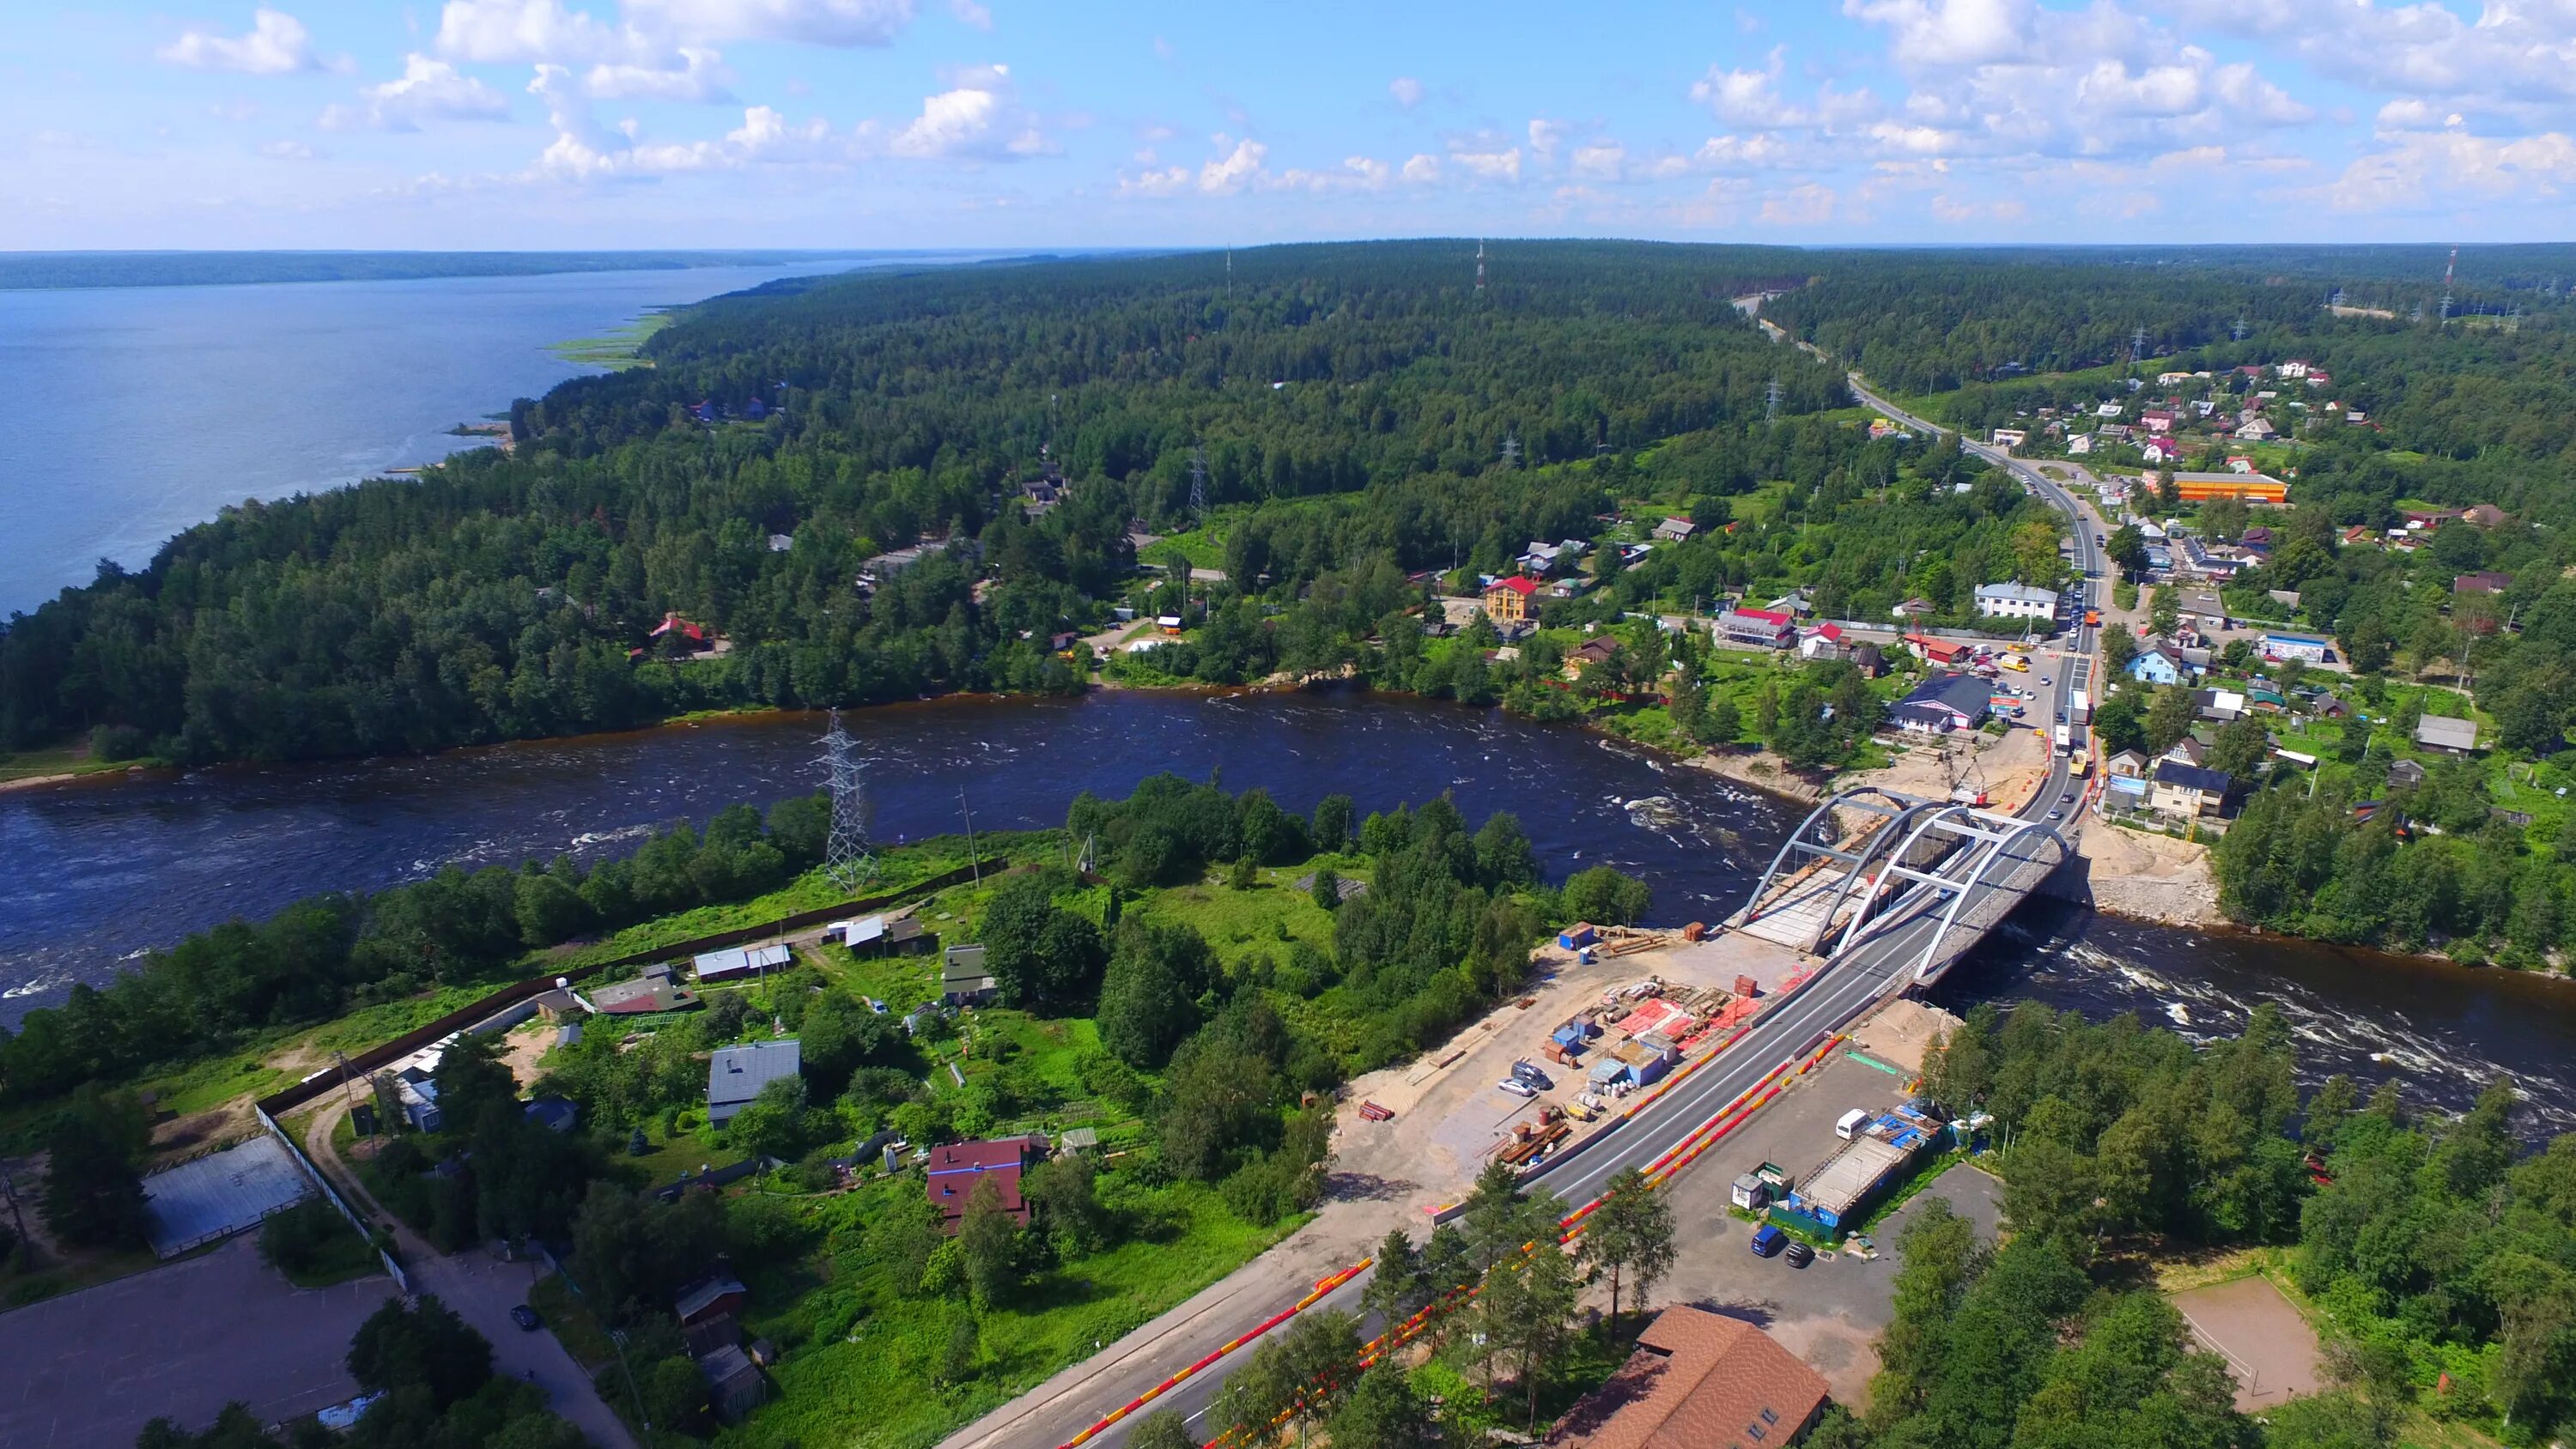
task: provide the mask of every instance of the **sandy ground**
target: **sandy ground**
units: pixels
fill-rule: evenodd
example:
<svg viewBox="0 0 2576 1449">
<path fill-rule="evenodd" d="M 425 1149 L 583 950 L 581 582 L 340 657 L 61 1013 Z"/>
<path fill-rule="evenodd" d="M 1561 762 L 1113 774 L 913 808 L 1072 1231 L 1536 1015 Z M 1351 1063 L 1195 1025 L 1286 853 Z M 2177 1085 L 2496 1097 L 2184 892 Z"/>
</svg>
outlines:
<svg viewBox="0 0 2576 1449">
<path fill-rule="evenodd" d="M 2096 908 L 2106 913 L 2176 925 L 2224 924 L 2207 846 L 2123 829 L 2087 813 L 2076 838 L 2077 850 L 2088 862 L 2090 884 Z"/>
<path fill-rule="evenodd" d="M 1687 763 L 1743 785 L 1772 794 L 1809 802 L 1820 800 L 1829 792 L 1793 769 L 1782 758 L 1766 749 L 1748 752 L 1703 753 L 1689 757 Z"/>
<path fill-rule="evenodd" d="M 2172 1295 L 2171 1300 L 2199 1339 L 2225 1356 L 2238 1385 L 2235 1406 L 2242 1412 L 2259 1412 L 2295 1396 L 2315 1393 L 2323 1386 L 2317 1333 L 2267 1278 L 2252 1276 Z"/>
<path fill-rule="evenodd" d="M 1896 999 L 1853 1029 L 1854 1045 L 1872 1057 L 1919 1076 L 1924 1053 L 1935 1036 L 1952 1034 L 1964 1024 L 1958 1016 L 1909 997 Z"/>
</svg>

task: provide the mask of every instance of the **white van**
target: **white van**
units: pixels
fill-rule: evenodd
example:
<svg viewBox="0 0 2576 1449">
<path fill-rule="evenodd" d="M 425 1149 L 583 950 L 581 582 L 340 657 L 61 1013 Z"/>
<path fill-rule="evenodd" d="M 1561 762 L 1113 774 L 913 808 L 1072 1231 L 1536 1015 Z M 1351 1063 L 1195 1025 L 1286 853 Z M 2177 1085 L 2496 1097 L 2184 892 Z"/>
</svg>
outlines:
<svg viewBox="0 0 2576 1449">
<path fill-rule="evenodd" d="M 1871 1120 L 1871 1114 L 1863 1109 L 1854 1109 L 1845 1113 L 1837 1122 L 1835 1131 L 1838 1137 L 1845 1140 L 1852 1140 L 1863 1126 Z"/>
</svg>

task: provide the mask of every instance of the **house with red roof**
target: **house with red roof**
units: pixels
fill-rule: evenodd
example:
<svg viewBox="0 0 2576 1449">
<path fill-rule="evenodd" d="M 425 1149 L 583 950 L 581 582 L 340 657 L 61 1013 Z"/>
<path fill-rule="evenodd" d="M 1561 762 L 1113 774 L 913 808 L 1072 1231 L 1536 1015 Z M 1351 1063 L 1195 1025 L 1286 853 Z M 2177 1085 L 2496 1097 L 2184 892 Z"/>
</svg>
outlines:
<svg viewBox="0 0 2576 1449">
<path fill-rule="evenodd" d="M 997 1184 L 1001 1209 L 1024 1227 L 1030 1218 L 1022 1187 L 1023 1174 L 1046 1157 L 1048 1145 L 1046 1137 L 1034 1135 L 993 1140 L 955 1143 L 933 1148 L 928 1162 L 927 1193 L 929 1201 L 941 1211 L 944 1231 L 956 1233 L 975 1189 L 987 1177 Z"/>
<path fill-rule="evenodd" d="M 1532 598 L 1540 587 L 1538 580 L 1516 575 L 1495 580 L 1482 594 L 1482 608 L 1490 620 L 1504 624 L 1524 622 L 1530 615 Z"/>
<path fill-rule="evenodd" d="M 1783 649 L 1791 647 L 1796 641 L 1795 621 L 1790 613 L 1778 610 L 1734 608 L 1719 615 L 1711 628 L 1716 642 L 1744 647 Z"/>
</svg>

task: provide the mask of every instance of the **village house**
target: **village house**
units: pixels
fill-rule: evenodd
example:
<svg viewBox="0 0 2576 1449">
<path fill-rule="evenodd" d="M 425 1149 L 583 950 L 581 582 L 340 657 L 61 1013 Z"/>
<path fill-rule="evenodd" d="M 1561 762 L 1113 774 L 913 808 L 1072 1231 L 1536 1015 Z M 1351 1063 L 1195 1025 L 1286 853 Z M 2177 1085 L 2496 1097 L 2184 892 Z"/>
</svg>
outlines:
<svg viewBox="0 0 2576 1449">
<path fill-rule="evenodd" d="M 1990 437 L 1991 446 L 2008 450 L 2023 445 L 2027 440 L 2027 430 L 2000 428 L 1992 430 Z"/>
<path fill-rule="evenodd" d="M 1499 624 L 1517 624 L 1529 618 L 1531 613 L 1530 600 L 1539 587 L 1534 580 L 1519 575 L 1495 580 L 1481 595 L 1481 604 L 1488 618 Z"/>
<path fill-rule="evenodd" d="M 2317 636 L 2270 631 L 2259 637 L 2258 650 L 2264 658 L 2277 662 L 2299 660 L 2315 664 L 2327 663 L 2331 651 L 2330 640 Z"/>
<path fill-rule="evenodd" d="M 1695 524 L 1689 519 L 1668 516 L 1652 531 L 1655 540 L 1677 543 L 1688 540 L 1695 531 Z"/>
<path fill-rule="evenodd" d="M 2057 592 L 2016 583 L 2006 583 L 1980 585 L 1974 593 L 1979 614 L 1986 617 L 2049 620 L 2055 617 L 2059 599 Z"/>
<path fill-rule="evenodd" d="M 1795 643 L 1795 621 L 1785 612 L 1769 610 L 1734 608 L 1721 613 L 1712 623 L 1712 632 L 1716 642 L 1741 646 L 1782 649 L 1790 647 Z"/>
<path fill-rule="evenodd" d="M 1546 1442 L 1561 1449 L 1790 1449 L 1816 1425 L 1830 1399 L 1827 1381 L 1752 1323 L 1694 1307 L 1676 1306 L 1663 1310 L 1639 1335 L 1629 1360 L 1600 1388 L 1574 1404 Z"/>
<path fill-rule="evenodd" d="M 1974 646 L 1966 641 L 1946 639 L 1918 632 L 1910 632 L 1903 637 L 1927 662 L 1939 666 L 1947 666 L 1958 663 L 1973 653 Z"/>
<path fill-rule="evenodd" d="M 1810 660 L 1831 660 L 1844 658 L 1843 631 L 1836 625 L 1828 623 L 1806 631 L 1800 640 L 1798 650 L 1800 658 Z"/>
<path fill-rule="evenodd" d="M 2157 765 L 2149 798 L 2149 808 L 2172 818 L 2186 820 L 2219 815 L 2232 783 L 2229 774 L 2200 766 L 2164 761 Z"/>
<path fill-rule="evenodd" d="M 1942 734 L 1975 728 L 1984 722 L 1991 704 L 1991 682 L 1971 674 L 1940 674 L 1929 677 L 1889 709 L 1889 718 L 1907 733 Z"/>
<path fill-rule="evenodd" d="M 2476 721 L 2427 715 L 2419 719 L 2413 737 L 2416 744 L 2423 748 L 2456 755 L 2468 754 L 2479 749 Z"/>
<path fill-rule="evenodd" d="M 2477 571 L 2459 575 L 2454 578 L 2452 588 L 2453 596 L 2492 596 L 2502 594 L 2513 585 L 2513 574 L 2492 571 Z"/>
<path fill-rule="evenodd" d="M 2182 683 L 2188 673 L 2179 654 L 2172 646 L 2160 643 L 2143 649 L 2131 659 L 2127 671 L 2132 679 L 2160 686 Z"/>
<path fill-rule="evenodd" d="M 797 1076 L 801 1068 L 800 1044 L 796 1039 L 781 1039 L 720 1048 L 710 1056 L 707 1098 L 707 1120 L 710 1126 L 721 1126 L 757 1098 L 761 1089 L 770 1082 Z"/>
<path fill-rule="evenodd" d="M 972 1141 L 936 1146 L 929 1155 L 926 1189 L 929 1201 L 941 1212 L 944 1230 L 953 1235 L 962 1221 L 977 1182 L 989 1176 L 997 1185 L 1001 1210 L 1023 1227 L 1029 1222 L 1029 1209 L 1022 1192 L 1022 1175 L 1047 1157 L 1048 1140 L 1040 1134 L 985 1141 Z"/>
</svg>

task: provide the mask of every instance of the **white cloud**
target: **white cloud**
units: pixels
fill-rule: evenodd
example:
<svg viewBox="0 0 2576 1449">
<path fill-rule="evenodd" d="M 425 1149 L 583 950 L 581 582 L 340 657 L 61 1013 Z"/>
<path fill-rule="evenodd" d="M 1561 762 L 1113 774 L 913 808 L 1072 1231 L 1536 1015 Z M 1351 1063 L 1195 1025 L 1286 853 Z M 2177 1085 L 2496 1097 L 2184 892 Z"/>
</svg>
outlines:
<svg viewBox="0 0 2576 1449">
<path fill-rule="evenodd" d="M 270 159 L 287 160 L 313 160 L 317 154 L 313 147 L 299 140 L 281 139 L 267 142 L 258 147 L 259 154 Z"/>
<path fill-rule="evenodd" d="M 1603 141 L 1579 147 L 1572 153 L 1571 165 L 1574 175 L 1588 180 L 1615 181 L 1622 177 L 1625 167 L 1625 148 L 1615 141 Z"/>
<path fill-rule="evenodd" d="M 1056 148 L 1040 128 L 1036 116 L 1019 102 L 1005 65 L 966 68 L 947 77 L 951 89 L 925 98 L 921 114 L 882 141 L 882 149 L 889 155 L 913 159 L 959 159 L 979 161 L 1006 161 L 1053 153 Z M 862 145 L 879 145 L 881 132 L 874 122 L 860 128 Z"/>
<path fill-rule="evenodd" d="M 1241 190 L 1261 173 L 1268 149 L 1260 142 L 1246 139 L 1237 143 L 1229 154 L 1206 164 L 1200 171 L 1198 184 L 1200 192 L 1211 195 L 1231 195 Z"/>
<path fill-rule="evenodd" d="M 630 121 L 616 134 L 603 134 L 584 117 L 574 119 L 558 108 L 558 133 L 528 178 L 583 181 L 623 179 L 646 180 L 680 174 L 772 164 L 845 162 L 850 159 L 847 142 L 834 140 L 830 127 L 820 117 L 796 124 L 768 106 L 746 108 L 743 123 L 719 140 L 665 143 L 644 143 Z M 547 67 L 557 95 L 569 90 L 561 67 Z M 542 74 L 530 89 L 549 85 L 550 78 Z"/>
<path fill-rule="evenodd" d="M 975 29 L 988 32 L 994 27 L 989 8 L 975 0 L 950 0 L 951 13 L 958 21 Z"/>
<path fill-rule="evenodd" d="M 1402 179 L 1409 183 L 1420 185 L 1435 183 L 1441 178 L 1441 160 L 1434 154 L 1418 153 L 1407 160 L 1401 169 Z"/>
<path fill-rule="evenodd" d="M 1568 130 L 1567 124 L 1561 121 L 1538 118 L 1528 122 L 1527 132 L 1532 152 L 1541 159 L 1552 159 L 1561 144 Z"/>
<path fill-rule="evenodd" d="M 779 40 L 838 46 L 882 46 L 891 44 L 915 19 L 915 0 L 628 0 L 629 14 L 637 28 L 687 41 L 715 43 L 733 40 Z"/>
<path fill-rule="evenodd" d="M 654 46 L 629 28 L 607 26 L 585 12 L 569 10 L 558 0 L 448 0 L 442 10 L 434 45 L 438 52 L 455 59 L 481 63 L 551 62 L 569 64 L 589 62 L 643 64 L 657 59 Z"/>
<path fill-rule="evenodd" d="M 1893 58 L 1905 66 L 1952 66 L 1986 64 L 2024 56 L 2031 25 L 2030 0 L 1844 0 L 1844 14 L 1893 29 Z"/>
<path fill-rule="evenodd" d="M 463 74 L 448 63 L 417 53 L 406 56 L 403 76 L 361 90 L 362 105 L 332 105 L 322 114 L 321 125 L 330 130 L 374 129 L 392 131 L 416 131 L 424 122 L 505 119 L 509 109 L 508 99 L 478 79 Z"/>
<path fill-rule="evenodd" d="M 1815 183 L 1804 183 L 1785 192 L 1766 198 L 1759 211 L 1759 219 L 1766 224 L 1786 226 L 1815 226 L 1830 221 L 1835 213 L 1837 197 L 1831 189 Z"/>
<path fill-rule="evenodd" d="M 695 102 L 719 102 L 731 99 L 727 88 L 733 76 L 717 51 L 696 47 L 681 47 L 676 68 L 607 61 L 594 65 L 585 77 L 584 88 L 591 97 L 603 99 L 645 98 Z"/>
<path fill-rule="evenodd" d="M 2576 5 L 2566 0 L 2484 0 L 2473 19 L 2424 0 L 2170 0 L 2186 22 L 2258 38 L 2331 76 L 2368 88 L 2455 109 L 2511 113 L 2533 122 L 2566 118 L 2576 107 Z"/>
<path fill-rule="evenodd" d="M 1410 109 L 1421 102 L 1426 93 L 1424 85 L 1419 79 L 1409 76 L 1400 76 L 1390 82 L 1388 88 L 1390 95 L 1401 108 Z"/>
<path fill-rule="evenodd" d="M 1477 178 L 1518 183 L 1521 177 L 1523 154 L 1518 146 L 1494 149 L 1491 142 L 1479 140 L 1454 140 L 1450 143 L 1449 158 L 1455 165 Z"/>
<path fill-rule="evenodd" d="M 2475 135 L 2462 128 L 2400 133 L 2389 149 L 2354 160 L 2325 193 L 2335 209 L 2348 211 L 2418 211 L 2443 215 L 2464 202 L 2509 200 L 2521 197 L 2556 198 L 2576 186 L 2576 138 L 2559 131 L 2509 139 Z"/>
<path fill-rule="evenodd" d="M 193 29 L 156 53 L 162 60 L 191 68 L 271 75 L 328 68 L 312 49 L 309 33 L 301 22 L 287 13 L 263 7 L 255 12 L 252 30 L 236 38 Z"/>
</svg>

